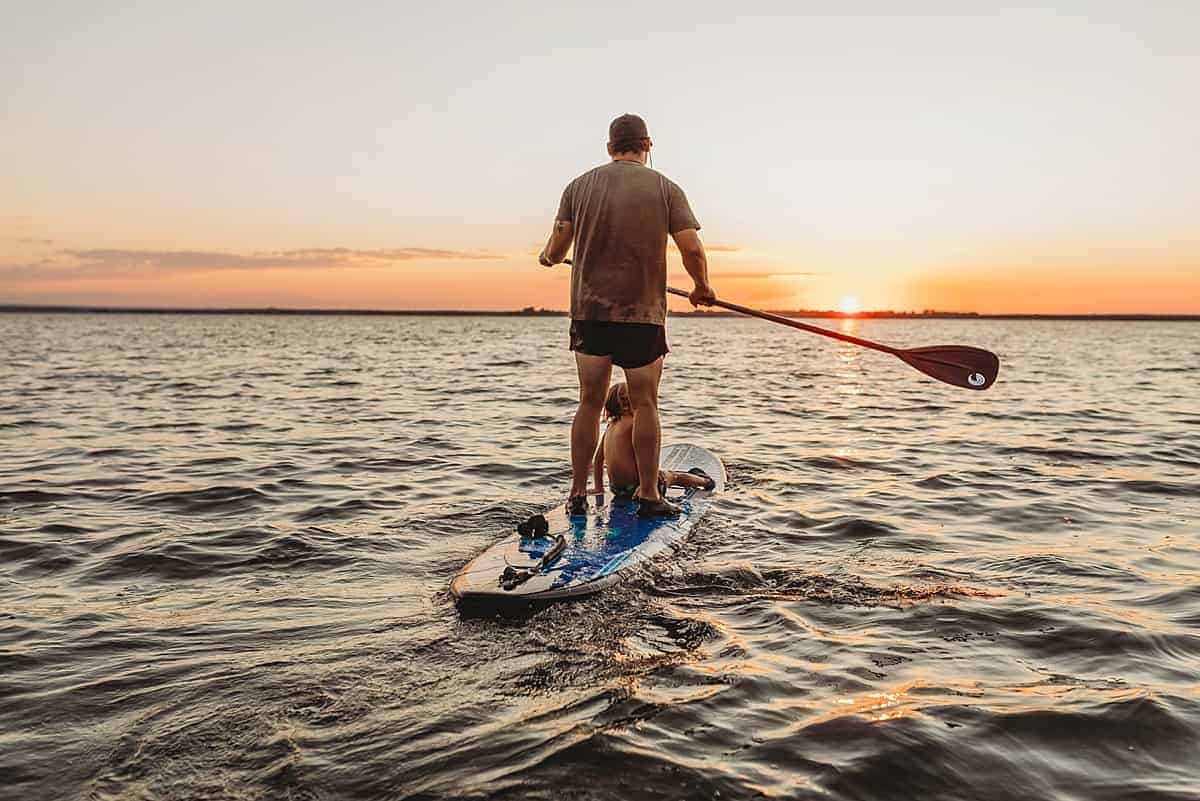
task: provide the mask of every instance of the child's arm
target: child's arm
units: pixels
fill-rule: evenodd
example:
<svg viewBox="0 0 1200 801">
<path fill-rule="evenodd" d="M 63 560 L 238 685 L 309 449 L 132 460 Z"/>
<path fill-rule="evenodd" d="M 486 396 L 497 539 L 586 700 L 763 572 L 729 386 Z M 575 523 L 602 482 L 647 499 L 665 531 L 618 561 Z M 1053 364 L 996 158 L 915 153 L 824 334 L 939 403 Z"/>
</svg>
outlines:
<svg viewBox="0 0 1200 801">
<path fill-rule="evenodd" d="M 604 442 L 608 432 L 607 428 L 601 437 L 597 447 L 593 462 L 594 480 L 594 492 L 601 493 L 604 491 Z"/>
</svg>

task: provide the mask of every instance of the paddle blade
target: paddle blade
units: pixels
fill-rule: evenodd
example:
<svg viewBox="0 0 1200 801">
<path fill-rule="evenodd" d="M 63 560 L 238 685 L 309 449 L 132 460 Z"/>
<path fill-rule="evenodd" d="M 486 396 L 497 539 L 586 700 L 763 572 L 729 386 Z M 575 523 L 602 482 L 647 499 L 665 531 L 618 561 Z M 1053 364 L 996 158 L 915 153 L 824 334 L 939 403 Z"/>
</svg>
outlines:
<svg viewBox="0 0 1200 801">
<path fill-rule="evenodd" d="M 967 346 L 932 346 L 895 351 L 897 356 L 913 367 L 931 377 L 951 385 L 974 390 L 985 390 L 993 384 L 998 374 L 1000 360 L 993 352 Z"/>
</svg>

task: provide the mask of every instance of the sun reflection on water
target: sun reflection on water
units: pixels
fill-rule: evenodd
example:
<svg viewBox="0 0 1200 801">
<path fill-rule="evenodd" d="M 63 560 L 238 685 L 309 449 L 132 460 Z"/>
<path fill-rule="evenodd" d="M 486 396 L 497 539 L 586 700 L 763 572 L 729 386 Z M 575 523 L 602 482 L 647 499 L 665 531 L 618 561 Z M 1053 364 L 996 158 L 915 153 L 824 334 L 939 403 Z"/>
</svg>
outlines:
<svg viewBox="0 0 1200 801">
<path fill-rule="evenodd" d="M 863 367 L 862 363 L 863 349 L 859 346 L 848 343 L 838 343 L 836 357 L 836 363 L 833 371 L 837 381 L 837 392 L 842 395 L 856 396 L 862 394 L 863 388 Z M 840 329 L 842 333 L 856 335 L 857 321 L 851 317 L 841 320 Z"/>
</svg>

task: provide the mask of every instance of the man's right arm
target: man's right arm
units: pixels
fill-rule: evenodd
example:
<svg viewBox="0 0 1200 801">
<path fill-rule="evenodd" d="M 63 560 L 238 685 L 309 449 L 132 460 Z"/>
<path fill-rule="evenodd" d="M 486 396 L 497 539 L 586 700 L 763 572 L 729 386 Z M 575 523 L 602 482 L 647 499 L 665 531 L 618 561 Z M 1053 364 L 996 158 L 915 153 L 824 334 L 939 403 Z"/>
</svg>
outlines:
<svg viewBox="0 0 1200 801">
<path fill-rule="evenodd" d="M 689 297 L 693 305 L 711 305 L 716 299 L 715 292 L 709 283 L 705 250 L 696 229 L 690 228 L 674 232 L 672 236 L 681 254 L 685 269 L 693 280 L 695 286 Z"/>
<path fill-rule="evenodd" d="M 539 255 L 539 263 L 544 266 L 549 267 L 556 265 L 564 260 L 573 240 L 573 189 L 574 181 L 565 188 L 560 200 L 560 204 L 549 240 Z"/>
<path fill-rule="evenodd" d="M 549 240 L 539 256 L 539 263 L 544 266 L 550 267 L 563 261 L 571 245 L 573 237 L 573 227 L 571 221 L 560 219 L 555 221 Z"/>
</svg>

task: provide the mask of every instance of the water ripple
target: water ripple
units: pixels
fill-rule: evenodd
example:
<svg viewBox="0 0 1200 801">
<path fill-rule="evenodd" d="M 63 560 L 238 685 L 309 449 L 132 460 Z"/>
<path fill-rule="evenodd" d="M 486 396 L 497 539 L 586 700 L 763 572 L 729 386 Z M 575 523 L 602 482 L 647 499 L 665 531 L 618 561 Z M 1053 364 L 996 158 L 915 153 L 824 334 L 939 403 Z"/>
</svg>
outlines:
<svg viewBox="0 0 1200 801">
<path fill-rule="evenodd" d="M 0 385 L 0 774 L 12 798 L 793 799 L 1192 799 L 1200 782 L 1200 563 L 1194 537 L 1200 514 L 1195 396 L 1200 328 L 1191 324 L 875 320 L 844 323 L 856 333 L 905 346 L 951 340 L 996 348 L 1006 367 L 990 392 L 970 395 L 923 379 L 893 359 L 742 320 L 673 319 L 662 398 L 665 439 L 698 441 L 726 458 L 729 492 L 677 551 L 594 598 L 524 609 L 459 614 L 446 589 L 457 568 L 530 514 L 560 501 L 570 476 L 565 451 L 576 386 L 562 320 L 554 319 L 0 314 L 6 366 Z M 1143 367 L 1149 349 L 1172 368 Z"/>
</svg>

